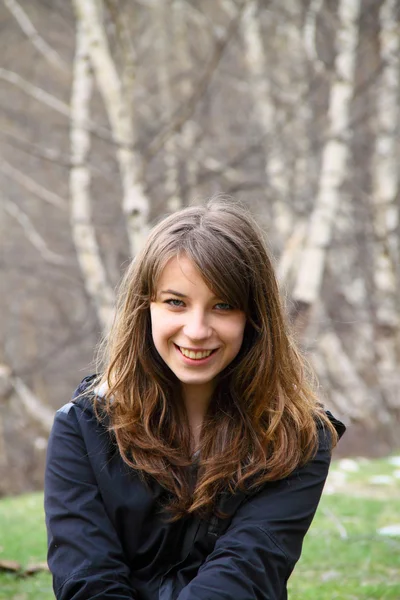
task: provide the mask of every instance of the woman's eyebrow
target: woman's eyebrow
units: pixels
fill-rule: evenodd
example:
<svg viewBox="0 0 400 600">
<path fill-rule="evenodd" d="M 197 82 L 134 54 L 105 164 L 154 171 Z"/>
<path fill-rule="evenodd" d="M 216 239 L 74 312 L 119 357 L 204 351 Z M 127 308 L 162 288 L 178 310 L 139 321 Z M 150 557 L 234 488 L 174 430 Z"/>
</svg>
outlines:
<svg viewBox="0 0 400 600">
<path fill-rule="evenodd" d="M 171 294 L 182 298 L 186 298 L 187 296 L 179 292 L 175 291 L 171 289 L 167 289 L 169 290 L 164 290 L 159 293 L 162 294 Z"/>
<path fill-rule="evenodd" d="M 188 296 L 177 291 L 170 289 L 166 289 L 168 290 L 159 291 L 160 295 L 165 294 L 171 294 L 176 296 L 180 298 L 188 298 Z M 218 296 L 214 296 L 212 299 L 213 301 L 218 299 L 222 299 Z"/>
</svg>

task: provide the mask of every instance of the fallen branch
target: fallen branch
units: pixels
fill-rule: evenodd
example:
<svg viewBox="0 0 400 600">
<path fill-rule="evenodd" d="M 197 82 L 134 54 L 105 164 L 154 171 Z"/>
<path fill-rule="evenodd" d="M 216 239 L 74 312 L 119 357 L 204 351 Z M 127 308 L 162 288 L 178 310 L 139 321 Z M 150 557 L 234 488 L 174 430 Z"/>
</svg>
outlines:
<svg viewBox="0 0 400 600">
<path fill-rule="evenodd" d="M 49 572 L 49 568 L 46 562 L 41 562 L 29 565 L 25 569 L 21 564 L 16 561 L 3 559 L 4 560 L 0 560 L 0 572 L 12 573 L 16 575 L 18 578 L 22 578 L 34 575 L 38 573 L 45 572 Z"/>
</svg>

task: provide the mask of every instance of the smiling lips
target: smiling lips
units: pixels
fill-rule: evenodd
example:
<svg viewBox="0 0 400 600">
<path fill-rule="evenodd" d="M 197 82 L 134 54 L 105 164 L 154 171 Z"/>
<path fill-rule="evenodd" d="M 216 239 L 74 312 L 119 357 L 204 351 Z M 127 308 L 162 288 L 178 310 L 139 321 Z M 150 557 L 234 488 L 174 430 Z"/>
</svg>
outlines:
<svg viewBox="0 0 400 600">
<path fill-rule="evenodd" d="M 190 350 L 180 346 L 177 346 L 182 354 L 187 358 L 193 359 L 196 360 L 200 360 L 209 357 L 212 353 L 216 351 L 217 349 L 206 350 L 198 351 Z"/>
</svg>

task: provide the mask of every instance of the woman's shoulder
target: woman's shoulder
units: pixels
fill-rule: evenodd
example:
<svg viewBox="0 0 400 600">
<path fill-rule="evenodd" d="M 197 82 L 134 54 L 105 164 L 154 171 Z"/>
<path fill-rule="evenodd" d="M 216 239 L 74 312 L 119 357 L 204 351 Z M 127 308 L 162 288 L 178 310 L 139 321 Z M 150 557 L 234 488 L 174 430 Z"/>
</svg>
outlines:
<svg viewBox="0 0 400 600">
<path fill-rule="evenodd" d="M 332 445 L 331 434 L 326 425 L 326 420 L 317 417 L 316 420 L 319 444 L 318 445 L 318 450 L 332 449 Z M 338 442 L 346 431 L 346 427 L 343 422 L 336 418 L 329 410 L 325 410 L 321 404 L 320 408 L 324 415 L 325 419 L 327 419 L 336 431 L 337 435 L 337 440 Z"/>
<path fill-rule="evenodd" d="M 325 414 L 334 427 L 340 439 L 346 430 L 346 427 L 343 422 L 338 419 L 328 410 L 324 410 Z"/>
<path fill-rule="evenodd" d="M 56 413 L 56 418 L 65 418 L 65 414 L 73 418 L 76 417 L 79 421 L 85 416 L 85 421 L 91 420 L 95 423 L 98 422 L 98 415 L 96 415 L 94 404 L 96 398 L 100 398 L 104 395 L 101 386 L 96 386 L 96 382 L 100 379 L 97 374 L 92 374 L 84 377 L 72 394 L 70 401 L 59 408 Z"/>
<path fill-rule="evenodd" d="M 74 392 L 70 401 L 57 410 L 49 440 L 49 445 L 53 452 L 59 449 L 65 460 L 69 453 L 74 460 L 76 452 L 82 453 L 97 464 L 107 461 L 115 449 L 114 437 L 108 426 L 107 418 L 101 414 L 101 405 L 99 409 L 95 406 L 97 397 L 96 386 L 97 376 L 92 375 L 84 378 Z M 93 457 L 97 457 L 95 461 Z"/>
</svg>

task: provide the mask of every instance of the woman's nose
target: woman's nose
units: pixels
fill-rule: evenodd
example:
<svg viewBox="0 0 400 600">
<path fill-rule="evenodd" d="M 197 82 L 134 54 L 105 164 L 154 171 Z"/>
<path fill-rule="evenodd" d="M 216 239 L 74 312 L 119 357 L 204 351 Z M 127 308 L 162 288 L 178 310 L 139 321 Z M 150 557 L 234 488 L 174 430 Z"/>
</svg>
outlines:
<svg viewBox="0 0 400 600">
<path fill-rule="evenodd" d="M 187 314 L 187 318 L 188 317 L 183 329 L 183 333 L 189 338 L 195 340 L 200 339 L 204 339 L 208 338 L 211 334 L 211 328 L 208 322 L 207 315 L 202 311 L 192 312 Z"/>
</svg>

